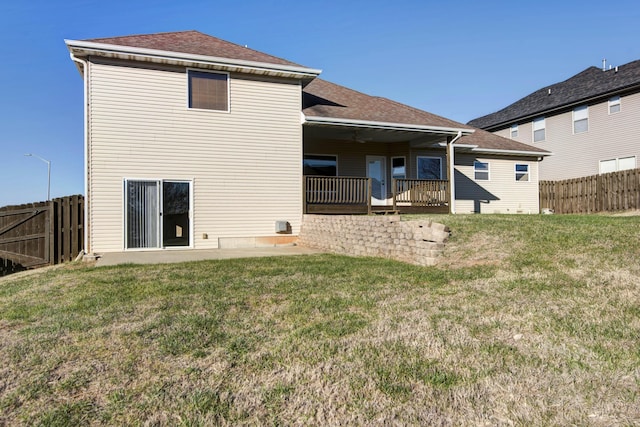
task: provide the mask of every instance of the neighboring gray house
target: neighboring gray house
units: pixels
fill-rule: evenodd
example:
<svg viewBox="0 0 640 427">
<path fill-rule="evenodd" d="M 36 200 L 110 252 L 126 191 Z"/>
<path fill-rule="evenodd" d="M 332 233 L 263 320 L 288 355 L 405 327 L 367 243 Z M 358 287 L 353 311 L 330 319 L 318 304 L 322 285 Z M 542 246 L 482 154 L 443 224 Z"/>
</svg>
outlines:
<svg viewBox="0 0 640 427">
<path fill-rule="evenodd" d="M 317 78 L 321 71 L 192 31 L 65 42 L 85 82 L 85 139 L 86 253 L 96 253 L 129 250 L 211 248 L 288 244 L 295 240 L 305 213 L 361 213 L 376 210 L 395 210 L 403 212 L 479 212 L 538 213 L 538 164 L 547 152 L 383 98 L 373 97 Z"/>
<path fill-rule="evenodd" d="M 637 168 L 640 155 L 640 60 L 619 66 L 607 68 L 590 67 L 565 81 L 544 87 L 497 112 L 472 120 L 468 124 L 507 138 L 550 151 L 554 154 L 540 165 L 540 180 L 560 180 Z"/>
</svg>

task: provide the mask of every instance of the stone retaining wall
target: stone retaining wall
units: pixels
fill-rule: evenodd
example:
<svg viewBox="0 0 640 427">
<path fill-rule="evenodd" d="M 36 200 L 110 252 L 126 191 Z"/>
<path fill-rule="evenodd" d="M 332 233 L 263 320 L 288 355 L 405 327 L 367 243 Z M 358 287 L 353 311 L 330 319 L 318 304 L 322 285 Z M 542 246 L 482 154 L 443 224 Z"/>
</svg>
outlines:
<svg viewBox="0 0 640 427">
<path fill-rule="evenodd" d="M 336 253 L 357 256 L 371 256 L 387 258 L 424 266 L 433 265 L 444 249 L 444 244 L 449 236 L 449 228 L 443 225 L 429 221 L 401 221 L 399 215 L 377 216 L 347 215 L 304 215 L 298 241 L 300 245 L 324 250 Z"/>
</svg>

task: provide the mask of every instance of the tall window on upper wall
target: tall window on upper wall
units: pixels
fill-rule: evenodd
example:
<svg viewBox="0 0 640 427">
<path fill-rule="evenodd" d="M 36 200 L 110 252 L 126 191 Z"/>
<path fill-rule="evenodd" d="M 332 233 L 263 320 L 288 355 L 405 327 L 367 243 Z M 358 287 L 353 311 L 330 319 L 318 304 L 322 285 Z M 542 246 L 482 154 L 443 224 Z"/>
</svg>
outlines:
<svg viewBox="0 0 640 427">
<path fill-rule="evenodd" d="M 582 106 L 573 110 L 573 126 L 574 134 L 580 133 L 588 131 L 588 106 Z"/>
<path fill-rule="evenodd" d="M 545 118 L 541 117 L 533 120 L 533 141 L 535 142 L 544 141 L 546 138 L 546 127 Z"/>
<path fill-rule="evenodd" d="M 188 102 L 189 108 L 222 111 L 229 111 L 229 75 L 225 73 L 206 72 L 193 70 L 188 70 Z"/>
<path fill-rule="evenodd" d="M 610 98 L 608 102 L 609 114 L 613 114 L 619 112 L 621 109 L 621 101 L 620 96 L 616 96 L 611 98 Z"/>
<path fill-rule="evenodd" d="M 511 139 L 514 139 L 518 137 L 518 126 L 519 125 L 515 124 L 511 126 L 510 131 L 510 135 Z"/>
<path fill-rule="evenodd" d="M 439 157 L 429 157 L 417 156 L 417 179 L 432 180 L 442 180 L 442 159 Z"/>
</svg>

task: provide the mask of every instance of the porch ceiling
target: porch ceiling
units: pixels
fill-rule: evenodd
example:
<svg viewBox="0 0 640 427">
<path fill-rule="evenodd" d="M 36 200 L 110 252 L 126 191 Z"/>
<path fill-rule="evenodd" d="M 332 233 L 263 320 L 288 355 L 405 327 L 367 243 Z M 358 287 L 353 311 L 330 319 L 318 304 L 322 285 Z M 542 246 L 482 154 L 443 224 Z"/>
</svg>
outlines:
<svg viewBox="0 0 640 427">
<path fill-rule="evenodd" d="M 392 143 L 407 142 L 416 147 L 439 147 L 439 143 L 446 142 L 447 135 L 440 133 L 432 133 L 421 131 L 395 130 L 370 128 L 357 126 L 336 126 L 321 124 L 310 124 L 306 123 L 303 128 L 303 135 L 305 140 L 336 140 L 348 142 L 371 143 Z"/>
</svg>

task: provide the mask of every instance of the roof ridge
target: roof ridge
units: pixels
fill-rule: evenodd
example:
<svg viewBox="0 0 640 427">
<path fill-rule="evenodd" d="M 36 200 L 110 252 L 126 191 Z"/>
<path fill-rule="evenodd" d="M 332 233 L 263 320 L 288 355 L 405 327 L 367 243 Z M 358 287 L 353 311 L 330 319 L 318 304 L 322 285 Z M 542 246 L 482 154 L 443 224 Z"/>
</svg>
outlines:
<svg viewBox="0 0 640 427">
<path fill-rule="evenodd" d="M 204 35 L 208 35 L 197 30 L 182 30 L 180 31 L 171 31 L 151 33 L 140 33 L 124 35 L 120 36 L 102 37 L 86 39 L 85 40 L 89 41 L 102 40 L 118 38 L 135 37 L 146 37 L 152 35 L 164 35 L 175 34 L 194 33 L 198 33 Z"/>
<path fill-rule="evenodd" d="M 632 87 L 640 85 L 640 59 L 610 69 L 604 70 L 596 66 L 590 66 L 564 80 L 542 86 L 499 110 L 473 119 L 468 122 L 469 125 L 488 129 L 500 129 L 519 120 L 549 113 L 553 114 L 563 109 L 590 99 L 603 98 L 610 94 L 622 91 Z"/>
</svg>

